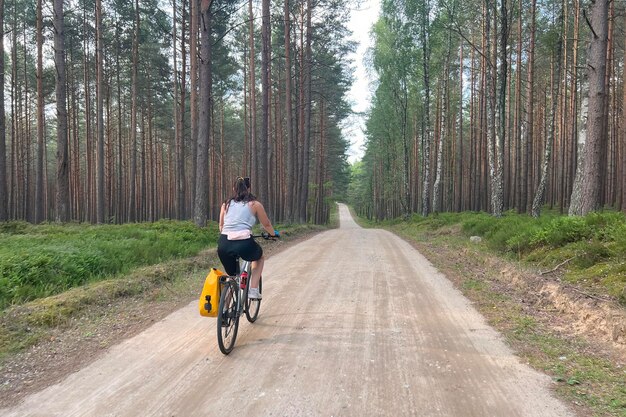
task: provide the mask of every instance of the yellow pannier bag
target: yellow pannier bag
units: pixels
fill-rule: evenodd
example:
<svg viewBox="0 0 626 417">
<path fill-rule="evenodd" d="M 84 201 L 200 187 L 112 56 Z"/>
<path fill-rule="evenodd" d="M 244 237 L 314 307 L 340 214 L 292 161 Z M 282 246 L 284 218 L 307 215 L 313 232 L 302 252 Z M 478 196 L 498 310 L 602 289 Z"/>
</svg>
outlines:
<svg viewBox="0 0 626 417">
<path fill-rule="evenodd" d="M 202 316 L 209 317 L 216 317 L 218 312 L 220 293 L 220 282 L 219 278 L 225 274 L 221 271 L 215 268 L 212 268 L 208 275 L 207 275 L 199 301 L 199 311 Z"/>
</svg>

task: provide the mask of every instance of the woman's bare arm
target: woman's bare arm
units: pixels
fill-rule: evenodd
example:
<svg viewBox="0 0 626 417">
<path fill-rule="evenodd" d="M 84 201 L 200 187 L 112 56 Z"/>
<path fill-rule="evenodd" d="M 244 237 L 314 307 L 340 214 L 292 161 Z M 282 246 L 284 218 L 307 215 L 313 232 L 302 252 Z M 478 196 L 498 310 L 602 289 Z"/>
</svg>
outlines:
<svg viewBox="0 0 626 417">
<path fill-rule="evenodd" d="M 223 228 L 224 224 L 225 208 L 225 203 L 223 203 L 221 207 L 219 221 L 219 231 L 221 232 Z"/>
<path fill-rule="evenodd" d="M 269 234 L 273 236 L 275 234 L 275 230 L 270 220 L 269 219 L 263 206 L 259 201 L 253 201 L 252 208 L 253 212 L 258 219 L 260 223 L 263 227 Z"/>
</svg>

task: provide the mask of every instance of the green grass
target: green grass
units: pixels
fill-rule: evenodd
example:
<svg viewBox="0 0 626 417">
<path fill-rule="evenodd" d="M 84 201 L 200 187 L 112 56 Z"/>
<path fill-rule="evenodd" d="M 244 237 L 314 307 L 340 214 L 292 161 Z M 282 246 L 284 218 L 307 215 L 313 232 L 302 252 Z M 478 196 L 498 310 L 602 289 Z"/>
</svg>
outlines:
<svg viewBox="0 0 626 417">
<path fill-rule="evenodd" d="M 193 223 L 163 220 L 155 223 L 116 225 L 51 224 L 35 225 L 19 222 L 0 224 L 0 309 L 62 292 L 74 287 L 128 272 L 140 266 L 156 264 L 168 260 L 196 255 L 201 249 L 217 244 L 217 227 L 214 223 L 205 228 L 198 228 Z"/>
<path fill-rule="evenodd" d="M 588 404 L 598 415 L 626 415 L 626 382 L 624 370 L 616 368 L 612 362 L 606 359 L 592 356 L 586 353 L 589 349 L 588 342 L 580 340 L 566 340 L 552 335 L 549 329 L 544 329 L 529 316 L 519 315 L 515 321 L 516 325 L 513 331 L 507 333 L 507 337 L 521 352 L 532 365 L 550 375 L 557 385 L 557 390 L 566 398 L 573 402 Z"/>
<path fill-rule="evenodd" d="M 198 270 L 206 270 L 211 266 L 215 266 L 218 261 L 214 250 L 194 258 L 174 259 L 161 264 L 136 268 L 132 272 L 79 286 L 55 295 L 12 306 L 0 312 L 0 364 L 4 357 L 21 351 L 48 337 L 50 330 L 57 327 L 66 325 L 73 318 L 79 317 L 92 307 L 107 309 L 119 299 L 131 297 L 148 297 L 160 288 L 175 284 L 182 277 L 193 274 Z"/>
<path fill-rule="evenodd" d="M 415 213 L 408 220 L 394 219 L 378 222 L 359 218 L 358 223 L 365 227 L 386 227 L 417 241 L 423 241 L 437 235 L 455 234 L 460 229 L 465 237 L 480 236 L 486 249 L 500 255 L 548 270 L 559 266 L 559 271 L 564 271 L 564 279 L 571 283 L 587 287 L 594 292 L 609 296 L 626 306 L 626 217 L 623 212 L 609 211 L 592 213 L 583 217 L 561 215 L 553 211 L 545 211 L 541 217 L 535 218 L 510 211 L 498 218 L 482 212 L 446 213 L 433 214 L 425 218 Z"/>
<path fill-rule="evenodd" d="M 47 248 L 54 250 L 54 242 L 62 248 L 73 247 L 76 253 L 82 254 L 96 247 L 112 247 L 115 239 L 122 241 L 135 239 L 135 246 L 121 245 L 129 253 L 113 252 L 114 255 L 129 260 L 142 261 L 144 265 L 125 265 L 117 273 L 110 275 L 94 275 L 84 283 L 85 279 L 76 279 L 77 285 L 54 294 L 19 303 L 14 303 L 0 311 L 0 367 L 4 358 L 19 352 L 49 337 L 51 329 L 65 326 L 93 309 L 109 309 L 111 305 L 128 298 L 134 300 L 168 297 L 174 293 L 187 302 L 199 294 L 204 276 L 209 269 L 220 265 L 215 250 L 218 234 L 216 225 L 212 224 L 202 230 L 191 223 L 168 221 L 151 224 L 140 224 L 121 226 L 68 225 L 66 231 L 60 226 L 32 226 L 25 223 L 12 223 L 1 225 L 3 232 L 2 238 L 17 248 L 23 247 L 14 240 L 15 236 L 22 236 L 21 243 L 29 236 L 47 235 L 53 237 L 45 241 Z M 302 224 L 284 225 L 275 225 L 281 232 L 283 241 L 323 230 L 325 226 Z M 84 244 L 84 252 L 80 247 L 80 239 L 87 235 L 92 235 L 92 242 Z M 41 275 L 52 275 L 47 269 L 51 264 L 43 264 Z M 271 246 L 275 243 L 260 240 L 261 245 Z M 121 265 L 120 259 L 108 259 L 112 263 Z M 1 259 L 8 264 L 8 256 Z M 59 262 L 62 267 L 68 262 Z M 41 248 L 34 243 L 33 248 Z M 22 259 L 13 257 L 13 261 Z M 61 266 L 55 270 L 64 270 Z"/>
<path fill-rule="evenodd" d="M 564 278 L 569 282 L 590 287 L 614 298 L 626 306 L 626 263 L 624 257 L 626 253 L 626 216 L 620 212 L 607 211 L 599 213 L 592 213 L 584 217 L 572 217 L 549 213 L 537 219 L 524 215 L 520 215 L 510 212 L 499 218 L 495 218 L 485 213 L 465 213 L 434 216 L 411 224 L 442 227 L 451 224 L 459 225 L 466 236 L 478 235 L 483 238 L 486 246 L 492 251 L 512 259 L 521 260 L 547 270 L 561 265 L 560 269 L 565 272 Z"/>
</svg>

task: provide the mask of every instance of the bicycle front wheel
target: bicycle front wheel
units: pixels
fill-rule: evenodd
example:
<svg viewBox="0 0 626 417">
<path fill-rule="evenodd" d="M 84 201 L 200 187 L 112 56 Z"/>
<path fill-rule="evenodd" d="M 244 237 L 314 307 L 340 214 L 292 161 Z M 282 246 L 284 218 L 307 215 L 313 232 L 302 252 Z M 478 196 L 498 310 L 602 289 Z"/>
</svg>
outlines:
<svg viewBox="0 0 626 417">
<path fill-rule="evenodd" d="M 261 299 L 249 299 L 246 294 L 245 305 L 245 311 L 247 320 L 251 323 L 255 322 L 258 316 L 260 308 Z M 259 286 L 259 293 L 263 294 L 262 293 L 262 277 L 260 277 Z"/>
<path fill-rule="evenodd" d="M 217 334 L 218 344 L 221 352 L 226 355 L 230 353 L 234 346 L 238 330 L 239 320 L 239 316 L 237 308 L 239 293 L 236 283 L 232 281 L 225 284 L 222 290 L 219 305 L 217 317 Z"/>
</svg>

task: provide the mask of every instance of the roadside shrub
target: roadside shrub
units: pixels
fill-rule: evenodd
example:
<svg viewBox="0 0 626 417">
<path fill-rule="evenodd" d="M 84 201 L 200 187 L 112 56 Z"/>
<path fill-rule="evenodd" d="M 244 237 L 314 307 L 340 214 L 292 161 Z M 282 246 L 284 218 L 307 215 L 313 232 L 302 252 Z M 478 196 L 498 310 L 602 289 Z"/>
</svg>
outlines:
<svg viewBox="0 0 626 417">
<path fill-rule="evenodd" d="M 534 245 L 543 245 L 553 247 L 563 246 L 568 243 L 574 242 L 590 238 L 594 234 L 592 229 L 583 217 L 558 217 L 536 232 L 532 238 L 530 243 Z"/>
<path fill-rule="evenodd" d="M 32 226 L 28 223 L 23 221 L 12 221 L 10 222 L 0 222 L 0 234 L 4 233 L 7 234 L 23 234 Z"/>
<path fill-rule="evenodd" d="M 528 221 L 528 218 L 516 215 L 511 216 L 505 216 L 499 219 L 497 227 L 487 233 L 488 245 L 499 252 L 512 252 L 517 253 L 522 252 L 526 249 L 527 245 L 525 236 L 529 235 L 529 227 L 533 227 L 533 223 Z"/>
<path fill-rule="evenodd" d="M 481 236 L 485 238 L 489 247 L 499 252 L 527 253 L 537 245 L 534 242 L 534 236 L 541 228 L 543 224 L 547 223 L 553 216 L 548 216 L 538 219 L 534 219 L 526 215 L 519 215 L 513 212 L 509 212 L 498 218 L 494 217 L 486 213 L 479 213 L 475 214 L 470 217 L 464 216 L 462 229 L 467 236 L 476 235 Z"/>
<path fill-rule="evenodd" d="M 506 248 L 510 251 L 518 254 L 523 253 L 527 253 L 532 249 L 533 245 L 533 239 L 535 235 L 539 229 L 539 227 L 535 225 L 529 225 L 526 227 L 522 227 L 514 233 L 507 234 L 508 238 L 506 240 Z"/>
<path fill-rule="evenodd" d="M 624 257 L 626 253 L 626 222 L 616 226 L 611 229 L 610 233 L 610 237 L 613 242 L 612 248 L 616 255 L 619 256 Z"/>
<path fill-rule="evenodd" d="M 460 215 L 457 213 L 443 212 L 441 213 L 434 213 L 427 217 L 424 222 L 429 228 L 434 230 L 442 227 L 451 225 L 459 223 Z"/>
<path fill-rule="evenodd" d="M 485 236 L 496 227 L 496 218 L 484 212 L 480 212 L 469 218 L 463 222 L 462 229 L 465 234 L 469 236 L 475 235 L 480 236 Z"/>
<path fill-rule="evenodd" d="M 596 238 L 602 241 L 614 241 L 617 237 L 616 232 L 622 231 L 623 232 L 626 225 L 626 217 L 623 212 L 608 211 L 606 212 L 594 212 L 587 215 L 584 219 L 593 232 Z"/>
<path fill-rule="evenodd" d="M 610 258 L 611 254 L 608 248 L 603 243 L 596 240 L 589 241 L 584 241 L 576 242 L 570 245 L 575 249 L 576 254 L 573 260 L 572 264 L 581 269 L 586 269 L 600 262 Z"/>
</svg>

